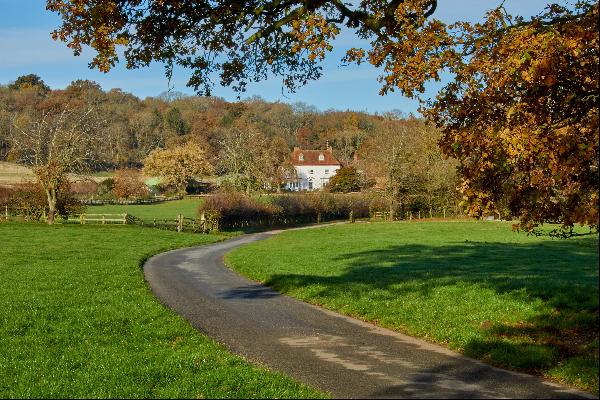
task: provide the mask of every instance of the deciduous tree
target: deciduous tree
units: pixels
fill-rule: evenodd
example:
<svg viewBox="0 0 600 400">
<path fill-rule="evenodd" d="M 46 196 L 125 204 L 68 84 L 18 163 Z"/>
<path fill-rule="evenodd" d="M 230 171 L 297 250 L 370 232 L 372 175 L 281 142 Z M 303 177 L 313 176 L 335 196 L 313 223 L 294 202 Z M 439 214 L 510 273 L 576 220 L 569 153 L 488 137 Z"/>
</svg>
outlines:
<svg viewBox="0 0 600 400">
<path fill-rule="evenodd" d="M 157 149 L 151 152 L 144 160 L 144 174 L 149 175 L 160 176 L 164 184 L 174 186 L 180 194 L 184 194 L 187 185 L 190 180 L 196 177 L 201 177 L 213 172 L 213 167 L 207 162 L 204 150 L 198 145 L 192 142 L 186 144 L 165 149 Z"/>
<path fill-rule="evenodd" d="M 97 118 L 93 105 L 85 105 L 78 108 L 73 108 L 57 99 L 50 109 L 32 111 L 33 115 L 26 119 L 14 119 L 14 128 L 10 137 L 11 151 L 14 159 L 28 165 L 32 166 L 38 180 L 45 192 L 48 204 L 48 213 L 47 220 L 48 224 L 53 224 L 57 208 L 57 203 L 61 188 L 68 187 L 67 180 L 67 173 L 80 173 L 87 169 L 95 156 L 94 150 L 100 139 L 98 133 L 104 122 Z"/>
</svg>

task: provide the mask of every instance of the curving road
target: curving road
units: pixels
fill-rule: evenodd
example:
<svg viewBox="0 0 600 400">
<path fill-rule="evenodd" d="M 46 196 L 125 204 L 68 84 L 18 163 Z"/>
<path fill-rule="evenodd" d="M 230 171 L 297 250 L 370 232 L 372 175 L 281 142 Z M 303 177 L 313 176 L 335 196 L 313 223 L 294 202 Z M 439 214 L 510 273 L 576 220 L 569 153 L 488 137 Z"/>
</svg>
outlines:
<svg viewBox="0 0 600 400">
<path fill-rule="evenodd" d="M 149 259 L 144 266 L 145 278 L 160 301 L 188 320 L 195 328 L 222 343 L 233 352 L 251 361 L 267 366 L 327 392 L 339 398 L 596 398 L 591 395 L 548 382 L 533 376 L 498 369 L 427 342 L 327 311 L 280 294 L 266 287 L 244 278 L 225 267 L 222 260 L 225 253 L 238 246 L 264 239 L 276 232 L 240 236 L 217 244 L 166 252 Z"/>
</svg>

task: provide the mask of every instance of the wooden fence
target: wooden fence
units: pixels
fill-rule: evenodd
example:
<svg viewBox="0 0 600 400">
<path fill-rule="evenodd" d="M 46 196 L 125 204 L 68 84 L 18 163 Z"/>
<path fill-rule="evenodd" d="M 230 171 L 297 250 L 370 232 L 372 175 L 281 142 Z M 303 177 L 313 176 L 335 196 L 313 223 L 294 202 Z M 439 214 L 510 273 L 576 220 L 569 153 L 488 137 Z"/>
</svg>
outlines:
<svg viewBox="0 0 600 400">
<path fill-rule="evenodd" d="M 132 222 L 131 221 L 132 216 L 127 214 L 97 214 L 85 213 L 87 214 L 82 214 L 71 216 L 65 221 L 68 223 L 91 224 L 114 224 L 125 225 Z"/>
<path fill-rule="evenodd" d="M 212 230 L 216 230 L 216 227 L 211 225 L 207 220 L 203 218 L 197 219 L 185 217 L 181 214 L 178 214 L 176 219 L 160 219 L 144 220 L 136 217 L 130 216 L 131 218 L 127 223 L 138 225 L 138 226 L 155 228 L 180 232 L 206 233 Z"/>
</svg>

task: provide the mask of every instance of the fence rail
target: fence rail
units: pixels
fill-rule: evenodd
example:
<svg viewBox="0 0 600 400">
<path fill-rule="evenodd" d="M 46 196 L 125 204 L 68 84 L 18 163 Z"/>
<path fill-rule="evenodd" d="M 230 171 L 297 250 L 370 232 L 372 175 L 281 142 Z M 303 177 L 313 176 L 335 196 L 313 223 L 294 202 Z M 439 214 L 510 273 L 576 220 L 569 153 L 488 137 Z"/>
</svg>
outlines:
<svg viewBox="0 0 600 400">
<path fill-rule="evenodd" d="M 68 223 L 91 224 L 120 224 L 125 225 L 129 223 L 128 220 L 131 216 L 127 214 L 90 214 L 87 213 L 71 216 L 65 221 Z"/>
</svg>

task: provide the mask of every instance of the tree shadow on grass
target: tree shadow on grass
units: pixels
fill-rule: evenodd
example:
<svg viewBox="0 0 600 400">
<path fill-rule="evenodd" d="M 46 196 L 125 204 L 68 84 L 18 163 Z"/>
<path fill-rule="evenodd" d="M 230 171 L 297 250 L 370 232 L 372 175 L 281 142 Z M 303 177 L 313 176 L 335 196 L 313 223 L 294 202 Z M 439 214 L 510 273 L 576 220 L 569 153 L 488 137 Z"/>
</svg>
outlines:
<svg viewBox="0 0 600 400">
<path fill-rule="evenodd" d="M 311 286 L 311 298 L 330 298 L 338 295 L 357 300 L 369 297 L 381 307 L 385 307 L 385 301 L 416 294 L 424 298 L 429 297 L 434 290 L 451 286 L 467 287 L 471 285 L 487 289 L 524 303 L 541 300 L 547 307 L 537 315 L 516 323 L 481 321 L 479 338 L 470 340 L 462 349 L 465 354 L 501 366 L 532 372 L 542 372 L 575 358 L 587 357 L 595 367 L 596 377 L 598 372 L 598 239 L 594 237 L 575 240 L 551 240 L 529 244 L 467 242 L 437 247 L 419 244 L 400 245 L 371 251 L 349 252 L 333 260 L 347 266 L 341 274 L 333 276 L 299 275 L 295 274 L 273 275 L 265 283 L 276 290 L 284 293 Z"/>
</svg>

